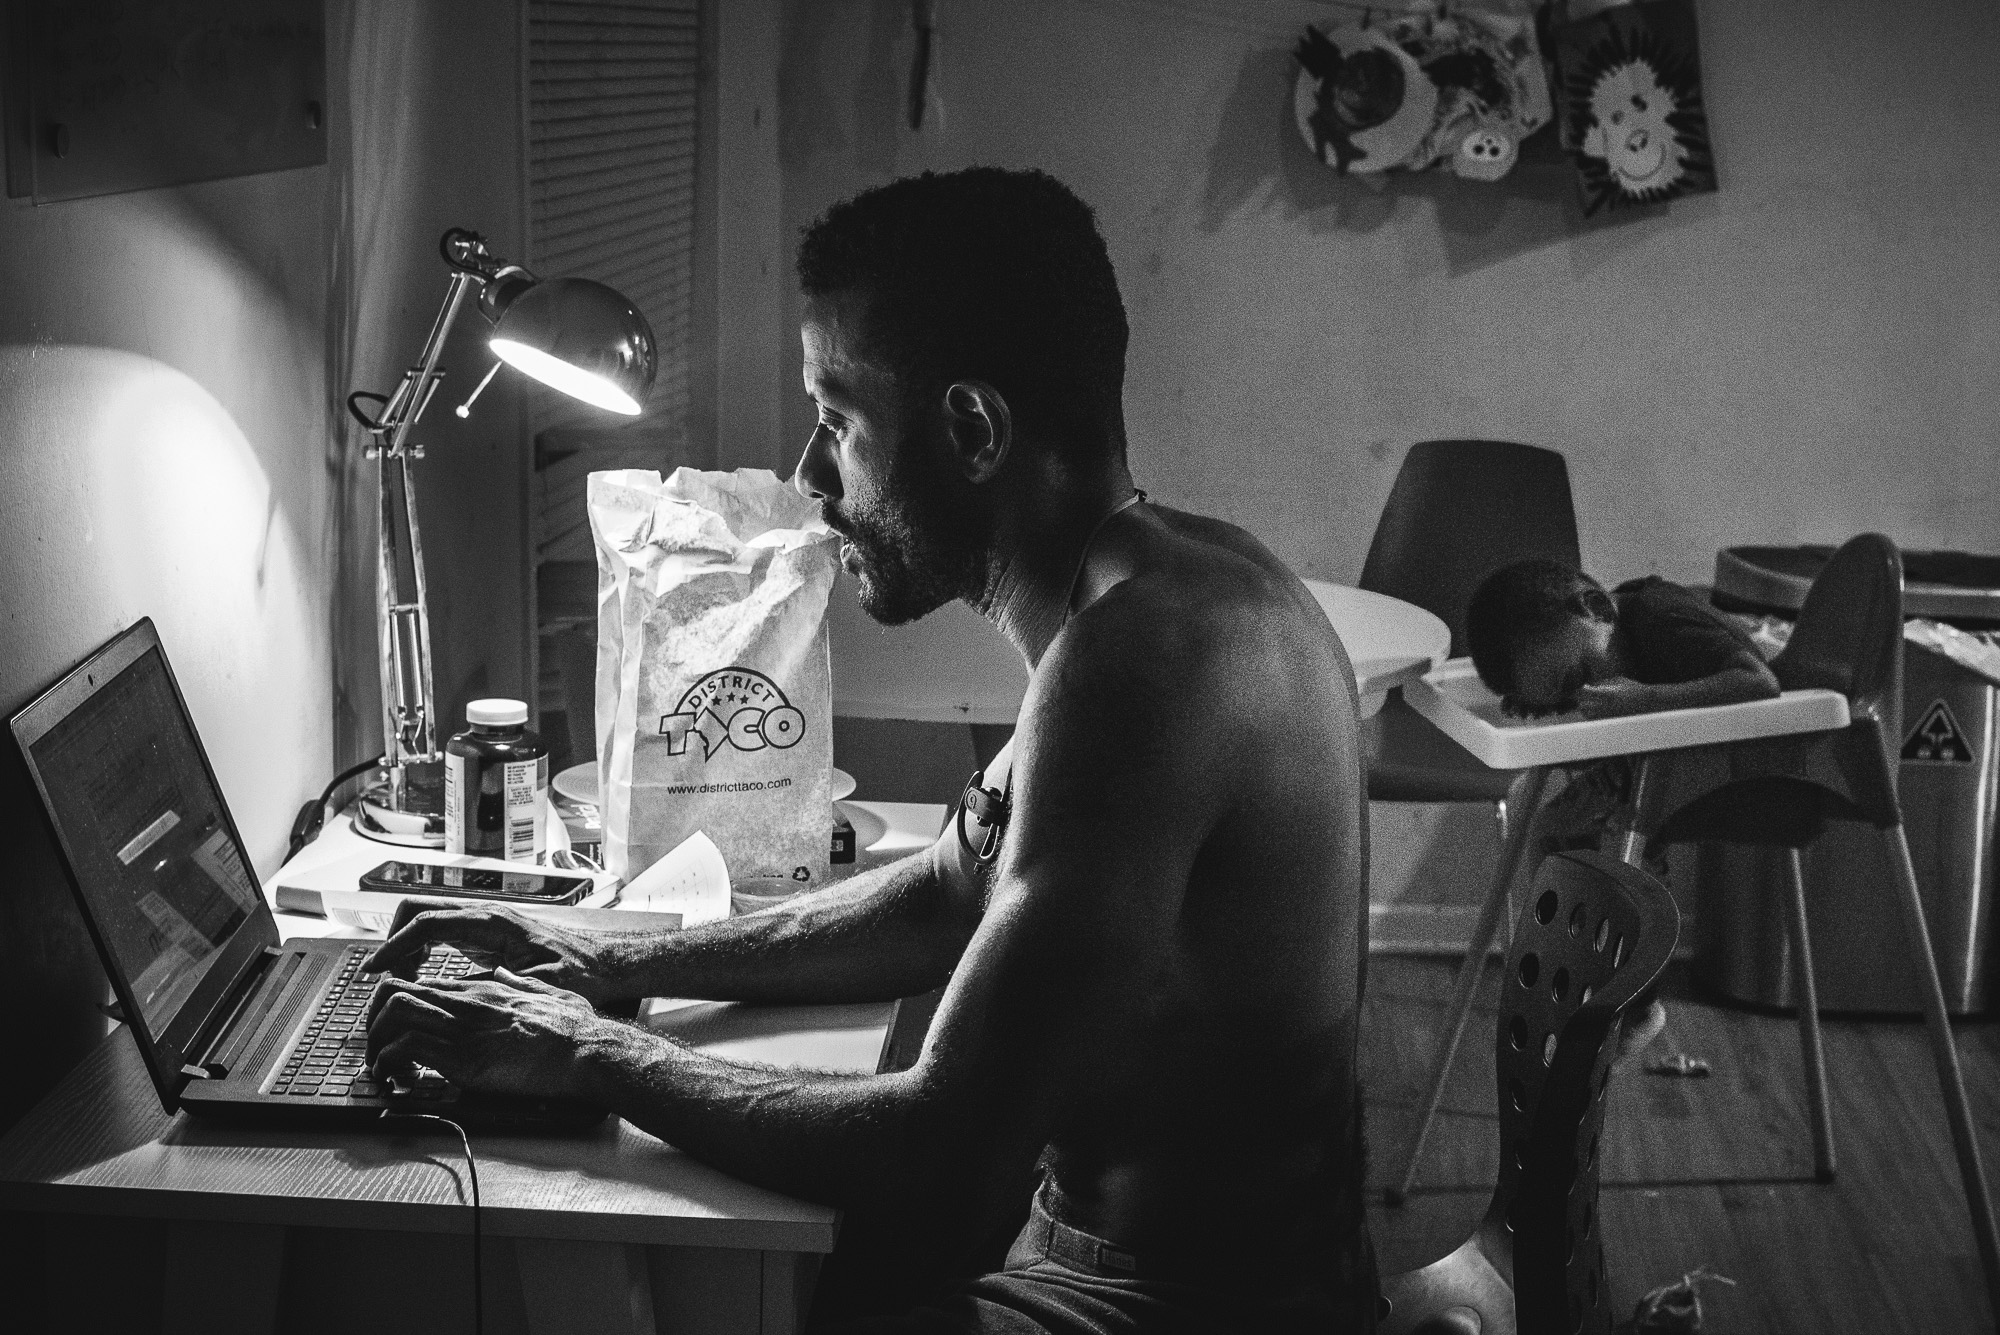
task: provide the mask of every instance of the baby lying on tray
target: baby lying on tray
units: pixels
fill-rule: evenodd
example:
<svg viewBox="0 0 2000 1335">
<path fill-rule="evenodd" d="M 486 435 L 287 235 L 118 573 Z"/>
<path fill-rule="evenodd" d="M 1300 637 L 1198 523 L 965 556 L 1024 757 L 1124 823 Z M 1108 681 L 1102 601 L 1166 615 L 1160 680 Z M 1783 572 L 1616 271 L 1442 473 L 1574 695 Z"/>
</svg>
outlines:
<svg viewBox="0 0 2000 1335">
<path fill-rule="evenodd" d="M 1686 587 L 1652 576 L 1622 583 L 1608 592 L 1586 574 L 1557 561 L 1531 560 L 1504 567 L 1485 579 L 1468 605 L 1467 636 L 1475 669 L 1509 714 L 1529 718 L 1574 712 L 1587 720 L 1776 698 L 1780 685 L 1749 635 Z M 1616 817 L 1630 802 L 1634 766 L 1626 757 L 1613 757 L 1568 770 L 1562 787 L 1540 807 L 1527 852 L 1529 875 L 1547 853 L 1563 849 L 1598 848 L 1615 855 Z M 1664 1009 L 1654 998 L 1627 1030 L 1625 1056 L 1638 1051 L 1664 1027 Z M 1646 869 L 1665 879 L 1665 860 L 1649 851 Z"/>
</svg>

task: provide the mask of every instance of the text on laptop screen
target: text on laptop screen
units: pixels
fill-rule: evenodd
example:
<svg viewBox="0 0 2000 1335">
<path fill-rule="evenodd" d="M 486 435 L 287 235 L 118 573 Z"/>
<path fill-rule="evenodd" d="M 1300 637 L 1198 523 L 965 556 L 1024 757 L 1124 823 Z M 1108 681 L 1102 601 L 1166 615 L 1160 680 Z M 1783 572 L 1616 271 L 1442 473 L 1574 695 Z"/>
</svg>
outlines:
<svg viewBox="0 0 2000 1335">
<path fill-rule="evenodd" d="M 155 1033 L 194 988 L 220 946 L 246 921 L 258 895 L 173 691 L 158 648 L 148 650 L 34 744 L 35 761 L 64 834 L 79 885 L 132 988 L 147 1027 Z"/>
</svg>

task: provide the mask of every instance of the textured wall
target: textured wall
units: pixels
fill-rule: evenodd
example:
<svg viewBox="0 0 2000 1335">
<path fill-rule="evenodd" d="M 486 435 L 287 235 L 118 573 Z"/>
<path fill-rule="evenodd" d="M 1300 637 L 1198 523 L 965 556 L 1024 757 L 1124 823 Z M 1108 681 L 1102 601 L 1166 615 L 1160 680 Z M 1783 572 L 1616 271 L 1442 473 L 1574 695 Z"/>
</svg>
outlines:
<svg viewBox="0 0 2000 1335">
<path fill-rule="evenodd" d="M 436 237 L 451 222 L 492 232 L 503 249 L 521 245 L 519 89 L 491 72 L 519 67 L 519 15 L 469 1 L 413 8 L 364 1 L 329 6 L 329 165 L 45 206 L 0 200 L 0 586 L 0 714 L 11 713 L 112 633 L 146 615 L 154 618 L 259 873 L 276 869 L 296 810 L 345 762 L 379 750 L 371 605 L 372 465 L 360 461 L 338 403 L 350 387 L 387 388 L 424 337 L 446 284 Z M 501 385 L 461 424 L 442 393 L 423 435 L 435 446 L 424 470 L 441 698 L 454 719 L 466 695 L 527 692 L 523 441 L 516 392 Z M 31 1038 L 0 1101 L 2 1127 L 103 1031 L 92 1005 L 105 986 L 56 864 L 12 740 L 0 745 L 0 811 L 10 857 L 0 877 L 0 999 Z M 459 394 L 484 370 L 483 348 L 457 340 Z"/>
<path fill-rule="evenodd" d="M 1919 14 L 1862 0 L 1700 5 L 1705 81 L 1722 191 L 1609 227 L 1581 220 L 1565 167 L 1524 168 L 1496 187 L 1434 177 L 1382 183 L 1338 178 L 1314 161 L 1291 128 L 1289 47 L 1303 24 L 1346 13 L 1304 0 L 1013 0 L 940 5 L 942 117 L 913 134 L 899 120 L 911 43 L 902 0 L 791 0 L 785 33 L 781 145 L 789 232 L 834 199 L 910 171 L 984 163 L 1041 166 L 1067 181 L 1098 208 L 1134 323 L 1126 403 L 1136 478 L 1160 497 L 1245 524 L 1305 574 L 1352 581 L 1403 450 L 1418 438 L 1501 436 L 1560 447 L 1572 462 L 1586 563 L 1600 575 L 1706 579 L 1719 545 L 1830 540 L 1875 527 L 1908 544 L 2000 548 L 2000 174 L 1984 165 L 2000 133 L 2000 97 L 1989 68 L 2000 43 L 2000 11 L 1980 0 L 1931 2 Z M 1377 894 L 1439 896 L 1486 857 L 1487 823 L 1477 813 L 1376 809 Z M 787 405 L 786 431 L 802 443 L 811 417 L 802 395 Z"/>
</svg>

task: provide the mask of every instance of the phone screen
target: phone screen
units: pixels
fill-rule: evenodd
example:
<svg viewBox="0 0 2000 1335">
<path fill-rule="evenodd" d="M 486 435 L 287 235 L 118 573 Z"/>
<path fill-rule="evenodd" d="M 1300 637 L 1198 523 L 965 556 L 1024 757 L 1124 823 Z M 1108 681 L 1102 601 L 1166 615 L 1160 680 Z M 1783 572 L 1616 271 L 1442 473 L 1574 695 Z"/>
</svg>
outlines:
<svg viewBox="0 0 2000 1335">
<path fill-rule="evenodd" d="M 363 889 L 396 892 L 432 893 L 554 904 L 573 903 L 587 894 L 593 882 L 587 878 L 393 861 L 382 864 L 359 878 Z"/>
</svg>

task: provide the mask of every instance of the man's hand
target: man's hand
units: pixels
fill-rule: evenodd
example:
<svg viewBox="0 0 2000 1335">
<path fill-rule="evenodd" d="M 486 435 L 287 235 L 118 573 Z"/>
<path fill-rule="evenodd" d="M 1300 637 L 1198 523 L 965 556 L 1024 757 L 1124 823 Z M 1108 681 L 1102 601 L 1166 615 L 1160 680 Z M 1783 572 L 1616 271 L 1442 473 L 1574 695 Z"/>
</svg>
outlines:
<svg viewBox="0 0 2000 1335">
<path fill-rule="evenodd" d="M 492 980 L 415 983 L 388 977 L 379 982 L 370 1007 L 367 1055 L 371 1068 L 384 1077 L 398 1075 L 421 1063 L 464 1088 L 483 1092 L 587 1099 L 597 1096 L 587 1059 L 644 1042 L 638 1032 L 597 1014 L 583 996 L 501 969 Z"/>
<path fill-rule="evenodd" d="M 1620 717 L 1647 712 L 1657 707 L 1650 688 L 1630 678 L 1619 676 L 1582 686 L 1578 692 L 1576 710 L 1584 719 L 1593 720 Z"/>
<path fill-rule="evenodd" d="M 528 917 L 507 907 L 427 909 L 418 900 L 405 899 L 398 907 L 389 938 L 372 956 L 365 969 L 412 979 L 429 946 L 440 943 L 454 946 L 480 967 L 500 969 L 577 994 L 595 1005 L 612 999 L 612 951 L 608 939 L 586 930 L 564 927 Z"/>
</svg>

